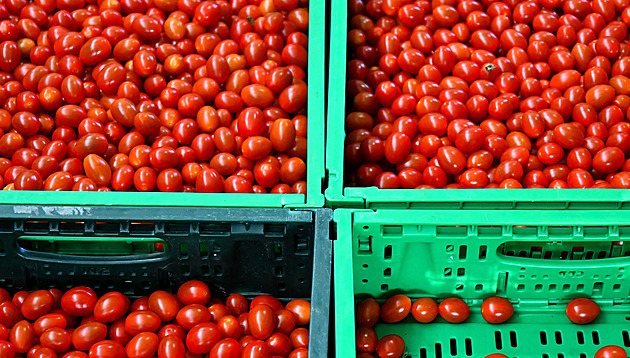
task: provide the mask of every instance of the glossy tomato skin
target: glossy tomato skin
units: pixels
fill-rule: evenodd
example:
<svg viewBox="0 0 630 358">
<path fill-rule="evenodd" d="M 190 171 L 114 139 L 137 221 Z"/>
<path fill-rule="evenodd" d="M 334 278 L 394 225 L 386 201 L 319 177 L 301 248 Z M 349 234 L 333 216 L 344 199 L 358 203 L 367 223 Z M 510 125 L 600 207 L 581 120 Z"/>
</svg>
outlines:
<svg viewBox="0 0 630 358">
<path fill-rule="evenodd" d="M 380 305 L 373 298 L 369 298 L 364 300 L 357 306 L 355 316 L 356 325 L 359 327 L 365 327 L 372 328 L 378 322 L 380 315 Z"/>
<path fill-rule="evenodd" d="M 388 335 L 381 338 L 377 343 L 375 349 L 376 353 L 379 357 L 398 358 L 402 356 L 404 352 L 405 348 L 405 344 L 403 340 L 400 336 L 394 335 Z"/>
<path fill-rule="evenodd" d="M 94 317 L 96 321 L 103 323 L 108 323 L 116 321 L 122 318 L 126 314 L 129 309 L 130 301 L 128 297 L 118 292 L 108 292 L 99 298 L 94 307 Z"/>
<path fill-rule="evenodd" d="M 438 307 L 439 315 L 448 322 L 453 323 L 459 323 L 463 322 L 468 318 L 470 311 L 468 305 L 462 300 L 458 298 L 453 297 L 447 298 L 441 301 Z"/>
<path fill-rule="evenodd" d="M 387 323 L 393 323 L 398 322 L 404 319 L 409 313 L 412 305 L 411 300 L 407 296 L 403 295 L 395 295 L 386 300 L 384 304 L 381 307 L 380 316 L 383 321 Z"/>
<path fill-rule="evenodd" d="M 210 291 L 207 285 L 200 281 L 195 280 L 191 280 L 181 285 L 178 290 L 177 295 L 178 300 L 184 305 L 195 304 L 199 304 L 204 305 L 208 303 L 211 297 Z"/>
<path fill-rule="evenodd" d="M 61 306 L 64 311 L 74 316 L 83 317 L 93 314 L 94 308 L 97 301 L 97 295 L 90 287 L 76 287 L 67 291 L 61 298 Z"/>
<path fill-rule="evenodd" d="M 483 318 L 489 323 L 496 324 L 506 322 L 512 315 L 514 311 L 512 304 L 505 298 L 495 296 L 485 299 L 481 306 Z"/>
<path fill-rule="evenodd" d="M 426 297 L 422 297 L 413 302 L 411 310 L 411 314 L 418 322 L 423 323 L 429 323 L 433 321 L 437 317 L 438 313 L 438 306 L 436 302 L 431 298 Z"/>
<path fill-rule="evenodd" d="M 573 323 L 580 324 L 586 324 L 591 322 L 595 320 L 600 313 L 600 309 L 598 305 L 593 301 L 587 298 L 577 298 L 570 301 L 567 305 L 566 312 L 567 316 Z"/>
<path fill-rule="evenodd" d="M 595 358 L 618 358 L 627 357 L 627 355 L 626 351 L 622 347 L 611 345 L 607 346 L 605 346 L 599 349 L 596 353 L 594 357 Z"/>
</svg>

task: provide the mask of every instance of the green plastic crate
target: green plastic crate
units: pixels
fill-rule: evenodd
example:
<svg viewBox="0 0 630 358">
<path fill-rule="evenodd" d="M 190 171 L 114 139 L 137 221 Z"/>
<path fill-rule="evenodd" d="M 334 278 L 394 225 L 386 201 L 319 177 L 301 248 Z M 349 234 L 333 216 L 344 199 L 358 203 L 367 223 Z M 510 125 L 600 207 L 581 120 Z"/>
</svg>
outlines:
<svg viewBox="0 0 630 358">
<path fill-rule="evenodd" d="M 123 206 L 182 206 L 215 207 L 318 208 L 324 205 L 323 184 L 325 173 L 324 161 L 325 95 L 325 59 L 326 37 L 325 20 L 327 1 L 310 1 L 309 6 L 309 18 L 308 79 L 308 99 L 307 170 L 307 195 L 300 194 L 225 194 L 171 193 L 105 192 L 53 192 L 39 191 L 26 193 L 21 191 L 0 191 L 0 204 L 27 205 L 87 205 L 106 206 L 110 205 Z"/>
<path fill-rule="evenodd" d="M 331 207 L 366 208 L 459 209 L 580 209 L 584 210 L 599 209 L 630 209 L 630 191 L 621 189 L 600 190 L 596 189 L 561 189 L 527 190 L 477 189 L 447 189 L 413 190 L 409 189 L 383 190 L 374 187 L 364 188 L 344 186 L 344 151 L 346 103 L 347 24 L 348 20 L 347 9 L 347 0 L 332 0 L 331 9 L 331 23 L 330 48 L 335 50 L 330 52 L 329 65 L 326 153 L 326 166 L 328 173 L 328 187 L 325 192 L 326 199 Z"/>
<path fill-rule="evenodd" d="M 375 211 L 342 209 L 334 212 L 338 238 L 334 243 L 334 272 L 336 357 L 355 357 L 354 307 L 363 298 L 373 297 L 382 302 L 392 295 L 402 293 L 413 299 L 425 296 L 439 299 L 454 296 L 464 298 L 471 307 L 471 317 L 463 324 L 450 324 L 439 318 L 431 324 L 418 324 L 411 316 L 397 324 L 379 323 L 375 328 L 378 335 L 398 334 L 405 340 L 408 354 L 413 358 L 468 357 L 481 357 L 498 352 L 517 358 L 591 358 L 600 347 L 613 344 L 623 347 L 630 352 L 630 224 L 624 211 L 544 211 L 536 210 L 476 211 L 437 211 L 383 210 Z M 591 297 L 600 305 L 602 313 L 591 325 L 577 325 L 570 322 L 565 313 L 566 302 L 575 297 Z M 483 299 L 496 295 L 507 297 L 515 306 L 514 316 L 505 324 L 491 325 L 483 320 L 479 309 Z"/>
</svg>

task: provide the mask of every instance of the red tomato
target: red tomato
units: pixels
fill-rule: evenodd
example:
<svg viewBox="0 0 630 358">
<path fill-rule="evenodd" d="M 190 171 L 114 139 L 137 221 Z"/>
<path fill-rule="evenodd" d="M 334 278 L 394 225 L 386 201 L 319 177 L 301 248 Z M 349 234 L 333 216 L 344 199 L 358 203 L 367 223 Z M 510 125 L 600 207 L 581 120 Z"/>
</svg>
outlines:
<svg viewBox="0 0 630 358">
<path fill-rule="evenodd" d="M 407 296 L 403 295 L 395 295 L 386 300 L 382 306 L 380 312 L 380 316 L 383 321 L 387 323 L 395 323 L 400 321 L 404 319 L 409 314 L 412 305 L 411 301 Z"/>
<path fill-rule="evenodd" d="M 483 301 L 481 309 L 483 318 L 489 323 L 502 323 L 508 320 L 512 315 L 514 310 L 512 305 L 507 299 L 500 297 L 494 297 L 487 298 Z"/>
<path fill-rule="evenodd" d="M 248 323 L 251 334 L 257 339 L 267 339 L 273 332 L 276 324 L 273 309 L 269 306 L 265 304 L 259 304 L 252 307 L 248 316 Z"/>
<path fill-rule="evenodd" d="M 149 304 L 149 309 L 158 315 L 162 321 L 167 322 L 173 320 L 176 316 L 179 310 L 179 303 L 176 297 L 165 291 L 154 291 L 149 297 L 148 306 Z"/>
<path fill-rule="evenodd" d="M 94 307 L 94 319 L 99 322 L 104 323 L 108 323 L 116 321 L 123 317 L 127 312 L 129 310 L 130 302 L 128 297 L 118 292 L 108 292 L 99 298 Z"/>
<path fill-rule="evenodd" d="M 105 339 L 107 335 L 107 326 L 101 323 L 95 322 L 90 322 L 82 325 L 75 329 L 72 334 L 72 343 L 75 348 L 83 351 L 87 351 L 96 343 Z"/>
<path fill-rule="evenodd" d="M 376 354 L 380 357 L 394 358 L 398 358 L 402 356 L 405 350 L 405 344 L 403 340 L 400 336 L 394 335 L 388 335 L 381 338 L 377 343 L 375 348 Z"/>
<path fill-rule="evenodd" d="M 96 305 L 97 299 L 97 295 L 91 288 L 85 287 L 76 287 L 67 291 L 61 298 L 61 306 L 63 310 L 73 316 L 84 317 L 92 314 Z"/>
<path fill-rule="evenodd" d="M 598 305 L 593 301 L 587 298 L 577 298 L 570 301 L 567 306 L 566 311 L 567 316 L 573 323 L 580 324 L 586 324 L 591 322 L 595 320 L 600 313 L 600 309 Z"/>
<path fill-rule="evenodd" d="M 355 319 L 357 327 L 365 327 L 372 328 L 378 322 L 380 315 L 380 307 L 378 303 L 373 298 L 369 298 L 364 300 L 357 306 L 355 314 Z"/>
<path fill-rule="evenodd" d="M 154 356 L 158 349 L 159 340 L 156 334 L 151 332 L 142 332 L 135 336 L 131 340 L 126 347 L 126 353 L 129 358 L 150 358 Z"/>
<path fill-rule="evenodd" d="M 39 290 L 31 293 L 27 295 L 20 308 L 23 316 L 30 320 L 35 320 L 45 314 L 49 312 L 53 308 L 54 300 L 53 296 L 49 291 L 45 290 Z"/>
<path fill-rule="evenodd" d="M 190 352 L 198 354 L 206 354 L 210 352 L 215 344 L 221 340 L 221 334 L 216 324 L 207 322 L 209 323 L 200 323 L 193 327 L 188 333 L 186 337 L 186 346 Z"/>
<path fill-rule="evenodd" d="M 605 346 L 599 349 L 596 353 L 594 357 L 595 358 L 623 358 L 627 357 L 627 354 L 624 348 L 618 346 L 610 345 L 609 346 Z"/>
<path fill-rule="evenodd" d="M 211 296 L 210 291 L 207 285 L 201 281 L 191 280 L 181 285 L 178 290 L 177 295 L 178 300 L 180 301 L 182 305 L 199 304 L 203 305 L 207 304 L 210 300 Z"/>
<path fill-rule="evenodd" d="M 460 323 L 464 321 L 468 318 L 470 311 L 468 305 L 462 300 L 458 298 L 450 297 L 452 298 L 447 298 L 441 301 L 438 307 L 439 315 L 448 322 L 453 323 Z"/>
<path fill-rule="evenodd" d="M 411 313 L 414 318 L 419 322 L 424 323 L 429 323 L 433 321 L 437 317 L 438 311 L 438 306 L 436 302 L 431 298 L 423 297 L 416 300 L 413 304 L 411 309 Z"/>
</svg>

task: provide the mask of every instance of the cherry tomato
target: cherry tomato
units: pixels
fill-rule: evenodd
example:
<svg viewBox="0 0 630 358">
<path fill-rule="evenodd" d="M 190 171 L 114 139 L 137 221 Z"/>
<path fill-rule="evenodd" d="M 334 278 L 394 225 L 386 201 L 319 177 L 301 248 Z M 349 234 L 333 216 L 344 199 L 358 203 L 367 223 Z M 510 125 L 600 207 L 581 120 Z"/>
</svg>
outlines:
<svg viewBox="0 0 630 358">
<path fill-rule="evenodd" d="M 429 323 L 433 321 L 437 317 L 438 311 L 438 306 L 436 302 L 431 298 L 423 297 L 416 300 L 413 304 L 411 309 L 411 313 L 414 318 L 419 322 L 424 323 Z"/>
<path fill-rule="evenodd" d="M 448 322 L 453 323 L 459 323 L 463 322 L 468 318 L 470 311 L 468 305 L 462 300 L 458 298 L 450 297 L 452 298 L 447 298 L 441 301 L 438 307 L 439 315 Z"/>
<path fill-rule="evenodd" d="M 512 305 L 507 299 L 500 297 L 495 296 L 486 299 L 483 301 L 481 309 L 483 318 L 489 323 L 502 323 L 508 320 L 512 315 L 514 310 Z"/>
<path fill-rule="evenodd" d="M 596 353 L 594 357 L 597 358 L 616 358 L 627 357 L 627 354 L 624 348 L 618 346 L 610 345 L 609 346 L 605 346 L 599 349 Z"/>
<path fill-rule="evenodd" d="M 580 324 L 586 324 L 591 322 L 595 320 L 600 313 L 600 309 L 598 305 L 593 301 L 587 298 L 577 298 L 570 301 L 567 305 L 566 312 L 567 316 L 573 323 Z"/>
<path fill-rule="evenodd" d="M 381 338 L 377 343 L 375 349 L 376 354 L 380 357 L 394 358 L 398 358 L 402 356 L 404 352 L 405 348 L 405 344 L 403 340 L 400 336 L 394 335 L 388 335 Z"/>
</svg>

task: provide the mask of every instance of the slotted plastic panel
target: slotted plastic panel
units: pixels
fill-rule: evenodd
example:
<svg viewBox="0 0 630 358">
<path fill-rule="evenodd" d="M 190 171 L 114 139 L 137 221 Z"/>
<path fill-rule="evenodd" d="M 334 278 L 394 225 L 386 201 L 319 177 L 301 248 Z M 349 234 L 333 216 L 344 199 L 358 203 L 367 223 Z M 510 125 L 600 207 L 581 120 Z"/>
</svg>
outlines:
<svg viewBox="0 0 630 358">
<path fill-rule="evenodd" d="M 630 281 L 627 274 L 630 267 L 629 231 L 624 213 L 617 211 L 576 211 L 572 213 L 551 211 L 412 211 L 395 210 L 367 211 L 337 210 L 335 214 L 338 236 L 335 246 L 336 357 L 346 357 L 354 351 L 354 304 L 364 298 L 373 297 L 381 301 L 397 293 L 408 294 L 412 299 L 427 296 L 438 299 L 455 296 L 465 299 L 471 307 L 471 317 L 464 324 L 449 324 L 439 318 L 432 324 L 420 324 L 410 318 L 399 324 L 378 324 L 376 330 L 380 337 L 394 332 L 405 339 L 408 353 L 415 357 L 481 357 L 498 351 L 512 357 L 581 357 L 592 357 L 597 349 L 603 345 L 614 344 L 630 348 L 628 332 L 630 328 Z M 602 313 L 594 324 L 581 326 L 571 323 L 564 312 L 567 301 L 577 297 L 591 297 L 601 305 Z M 480 315 L 480 306 L 483 299 L 495 295 L 506 297 L 515 305 L 515 314 L 507 323 L 499 325 L 487 324 Z"/>
<path fill-rule="evenodd" d="M 0 263 L 0 287 L 13 291 L 55 288 L 63 289 L 84 285 L 92 287 L 99 293 L 114 290 L 133 296 L 147 295 L 156 290 L 175 292 L 181 283 L 195 278 L 207 282 L 214 296 L 225 299 L 229 294 L 237 292 L 250 297 L 261 294 L 271 294 L 285 301 L 296 297 L 311 300 L 311 315 L 309 356 L 327 358 L 332 244 L 329 238 L 331 211 L 327 209 L 295 211 L 284 209 L 150 208 L 128 207 L 37 207 L 29 213 L 16 213 L 14 206 L 0 205 Z"/>
</svg>

